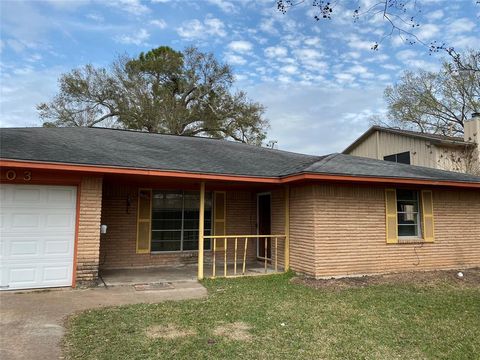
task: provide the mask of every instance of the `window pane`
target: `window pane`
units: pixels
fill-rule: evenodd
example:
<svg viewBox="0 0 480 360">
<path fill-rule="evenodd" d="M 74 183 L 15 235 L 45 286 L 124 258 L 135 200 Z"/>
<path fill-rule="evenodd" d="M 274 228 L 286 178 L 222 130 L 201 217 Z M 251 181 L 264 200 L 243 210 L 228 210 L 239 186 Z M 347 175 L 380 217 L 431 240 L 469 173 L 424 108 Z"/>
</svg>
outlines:
<svg viewBox="0 0 480 360">
<path fill-rule="evenodd" d="M 152 251 L 178 251 L 182 250 L 182 240 L 183 242 L 183 250 L 198 250 L 198 231 L 199 209 L 200 195 L 198 191 L 154 191 L 152 207 Z M 208 191 L 205 195 L 205 235 L 211 235 L 212 219 L 212 193 Z M 210 241 L 205 239 L 205 249 L 210 249 Z M 182 229 L 183 231 L 183 240 L 182 237 Z"/>
<path fill-rule="evenodd" d="M 410 190 L 398 189 L 397 192 L 397 200 L 411 200 L 418 201 L 418 192 L 414 190 Z"/>
<path fill-rule="evenodd" d="M 398 224 L 408 224 L 413 225 L 417 223 L 417 214 L 419 213 L 413 212 L 408 212 L 406 213 L 398 213 Z"/>
<path fill-rule="evenodd" d="M 418 192 L 414 190 L 408 190 L 398 189 L 397 192 L 397 209 L 398 231 L 398 236 L 411 236 L 415 237 L 419 235 L 418 232 L 419 211 L 418 200 Z"/>
<path fill-rule="evenodd" d="M 418 229 L 417 225 L 399 225 L 398 228 L 398 235 L 401 236 L 414 236 L 412 237 L 418 236 Z"/>
<path fill-rule="evenodd" d="M 403 152 L 401 153 L 400 153 L 384 156 L 384 160 L 387 161 L 401 163 L 406 164 L 410 164 L 410 152 Z"/>
<path fill-rule="evenodd" d="M 152 247 L 151 251 L 180 251 L 181 249 L 181 242 L 180 240 L 177 242 L 152 242 Z"/>
<path fill-rule="evenodd" d="M 181 250 L 181 231 L 152 231 L 152 244 L 151 251 L 176 251 Z"/>
<path fill-rule="evenodd" d="M 182 216 L 182 196 L 181 192 L 155 191 L 153 196 L 152 211 L 152 230 L 181 230 Z"/>
<path fill-rule="evenodd" d="M 400 163 L 406 164 L 410 164 L 410 152 L 405 152 L 397 154 L 397 162 Z"/>
<path fill-rule="evenodd" d="M 387 155 L 389 156 L 384 156 L 384 159 L 385 161 L 396 162 L 396 155 Z"/>
</svg>

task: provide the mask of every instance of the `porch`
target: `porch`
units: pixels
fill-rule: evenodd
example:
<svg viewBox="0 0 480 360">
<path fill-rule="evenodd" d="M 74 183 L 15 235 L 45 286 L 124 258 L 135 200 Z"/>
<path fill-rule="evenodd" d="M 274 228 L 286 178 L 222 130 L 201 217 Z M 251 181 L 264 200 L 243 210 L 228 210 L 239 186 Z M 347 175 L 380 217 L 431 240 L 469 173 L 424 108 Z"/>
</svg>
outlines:
<svg viewBox="0 0 480 360">
<path fill-rule="evenodd" d="M 175 181 L 159 178 L 106 177 L 103 181 L 102 208 L 101 224 L 108 226 L 106 232 L 101 234 L 99 264 L 100 275 L 107 284 L 150 283 L 184 281 L 214 277 L 249 276 L 282 272 L 288 269 L 288 232 L 289 204 L 288 188 L 270 184 L 223 182 L 203 182 L 181 179 Z"/>
<path fill-rule="evenodd" d="M 102 270 L 99 275 L 102 283 L 107 286 L 142 285 L 169 284 L 174 284 L 193 281 L 197 281 L 198 277 L 198 264 L 190 264 L 192 265 L 174 266 L 168 266 L 145 268 L 129 268 Z M 244 276 L 256 276 L 276 273 L 283 270 L 276 271 L 269 266 L 266 273 L 262 262 L 251 262 L 246 265 L 246 270 L 245 274 L 235 275 L 233 264 L 229 264 L 227 270 L 227 277 Z M 212 263 L 204 265 L 204 274 L 205 278 L 213 278 Z M 223 266 L 219 276 L 224 277 Z M 237 264 L 238 268 L 241 268 L 241 264 Z"/>
</svg>

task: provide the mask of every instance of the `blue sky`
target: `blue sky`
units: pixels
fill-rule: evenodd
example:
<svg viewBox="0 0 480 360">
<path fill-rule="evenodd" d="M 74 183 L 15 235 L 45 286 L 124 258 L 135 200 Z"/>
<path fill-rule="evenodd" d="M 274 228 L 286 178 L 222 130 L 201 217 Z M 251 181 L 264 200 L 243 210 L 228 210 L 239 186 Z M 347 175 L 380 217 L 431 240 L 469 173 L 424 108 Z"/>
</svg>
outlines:
<svg viewBox="0 0 480 360">
<path fill-rule="evenodd" d="M 386 111 L 382 93 L 385 87 L 395 82 L 404 70 L 420 68 L 428 70 L 439 69 L 441 55 L 430 55 L 423 46 L 404 44 L 398 36 L 386 38 L 377 52 L 369 49 L 389 28 L 379 15 L 352 23 L 351 14 L 342 10 L 340 0 L 333 20 L 316 22 L 312 19 L 313 13 L 308 1 L 284 15 L 276 9 L 275 0 L 240 1 L 232 0 L 149 0 L 95 1 L 91 0 L 53 1 L 16 1 L 2 0 L 0 4 L 0 71 L 0 126 L 41 126 L 35 107 L 39 102 L 47 101 L 56 93 L 58 75 L 87 63 L 106 67 L 117 55 L 125 53 L 133 56 L 157 46 L 168 45 L 179 50 L 191 45 L 213 53 L 221 60 L 231 64 L 237 77 L 236 87 L 246 90 L 250 98 L 267 106 L 266 116 L 271 124 L 267 139 L 277 140 L 280 149 L 315 154 L 323 154 L 341 151 L 367 128 L 372 115 L 382 116 Z M 480 7 L 475 0 L 417 0 L 421 25 L 414 33 L 426 43 L 439 38 L 460 50 L 467 48 L 480 48 Z M 358 0 L 363 9 L 375 0 Z"/>
</svg>

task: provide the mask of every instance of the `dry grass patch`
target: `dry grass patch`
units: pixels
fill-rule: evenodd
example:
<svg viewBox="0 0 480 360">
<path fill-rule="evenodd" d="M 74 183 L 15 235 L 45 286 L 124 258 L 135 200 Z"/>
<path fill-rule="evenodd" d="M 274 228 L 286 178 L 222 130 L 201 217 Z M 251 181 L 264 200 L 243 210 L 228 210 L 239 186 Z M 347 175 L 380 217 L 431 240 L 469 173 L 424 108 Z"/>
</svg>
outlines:
<svg viewBox="0 0 480 360">
<path fill-rule="evenodd" d="M 216 327 L 214 331 L 214 335 L 221 337 L 225 337 L 231 340 L 240 341 L 249 341 L 253 338 L 249 331 L 251 328 L 251 326 L 243 322 L 235 322 L 233 323 L 220 325 Z"/>
<path fill-rule="evenodd" d="M 148 338 L 153 339 L 167 339 L 171 340 L 189 336 L 193 336 L 196 335 L 196 332 L 190 329 L 186 329 L 180 328 L 173 324 L 167 324 L 165 325 L 155 325 L 151 326 L 146 329 L 146 334 Z"/>
<path fill-rule="evenodd" d="M 461 278 L 457 277 L 458 270 L 451 270 L 416 272 L 407 272 L 370 276 L 323 279 L 317 279 L 305 277 L 296 277 L 292 279 L 292 283 L 302 284 L 317 289 L 328 289 L 336 291 L 354 288 L 364 288 L 374 285 L 412 285 L 424 287 L 435 287 L 439 285 L 453 286 L 463 288 L 480 288 L 480 268 L 475 268 L 462 271 L 465 277 Z"/>
</svg>

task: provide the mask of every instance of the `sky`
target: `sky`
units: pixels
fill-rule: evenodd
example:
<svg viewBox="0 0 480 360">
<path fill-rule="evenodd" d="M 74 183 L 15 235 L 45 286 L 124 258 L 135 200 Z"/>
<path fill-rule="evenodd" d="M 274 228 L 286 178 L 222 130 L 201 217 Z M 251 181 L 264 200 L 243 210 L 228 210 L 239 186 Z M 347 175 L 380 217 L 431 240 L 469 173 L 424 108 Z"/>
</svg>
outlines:
<svg viewBox="0 0 480 360">
<path fill-rule="evenodd" d="M 277 140 L 279 149 L 318 155 L 341 151 L 370 127 L 372 115 L 385 119 L 386 105 L 383 96 L 384 88 L 397 82 L 403 71 L 421 69 L 434 71 L 439 69 L 442 59 L 441 54 L 430 54 L 425 46 L 408 44 L 397 35 L 385 36 L 391 29 L 380 14 L 361 18 L 356 22 L 352 21 L 352 0 L 338 0 L 331 20 L 314 21 L 313 17 L 316 13 L 309 0 L 291 9 L 285 15 L 278 11 L 275 0 L 121 0 L 19 1 L 1 0 L 0 8 L 0 127 L 42 126 L 35 105 L 50 100 L 58 90 L 57 80 L 60 75 L 82 65 L 108 66 L 117 56 L 124 54 L 135 56 L 156 46 L 166 45 L 178 50 L 194 45 L 202 51 L 214 53 L 218 59 L 231 65 L 236 77 L 235 88 L 247 91 L 249 98 L 266 106 L 265 116 L 270 122 L 267 140 Z M 421 25 L 411 31 L 426 44 L 435 40 L 443 41 L 459 50 L 480 48 L 480 7 L 476 0 L 417 0 L 413 12 Z M 372 0 L 357 0 L 362 11 L 378 1 Z M 373 43 L 382 39 L 378 51 L 370 50 Z"/>
</svg>

